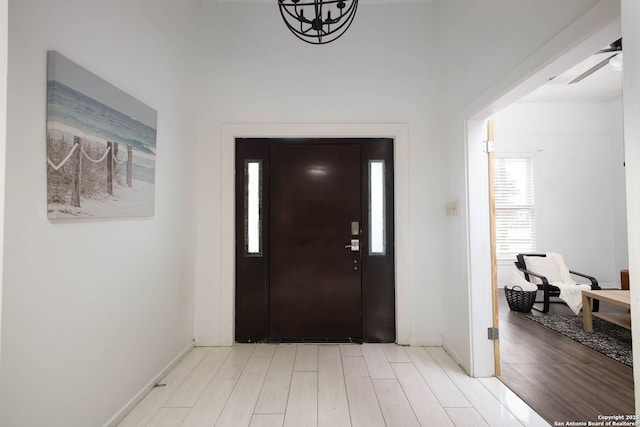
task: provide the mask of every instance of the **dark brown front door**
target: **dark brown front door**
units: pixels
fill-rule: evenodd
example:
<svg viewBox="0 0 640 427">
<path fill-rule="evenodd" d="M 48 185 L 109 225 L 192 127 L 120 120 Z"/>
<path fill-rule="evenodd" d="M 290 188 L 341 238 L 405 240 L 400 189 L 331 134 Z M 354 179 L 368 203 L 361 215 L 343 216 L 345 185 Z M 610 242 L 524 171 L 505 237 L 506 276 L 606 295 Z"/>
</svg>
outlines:
<svg viewBox="0 0 640 427">
<path fill-rule="evenodd" d="M 236 249 L 235 338 L 239 342 L 351 340 L 369 342 L 395 342 L 395 310 L 393 141 L 385 138 L 293 139 L 236 138 Z M 349 246 L 352 239 L 359 239 L 360 251 L 352 251 Z"/>
<path fill-rule="evenodd" d="M 360 148 L 358 144 L 273 144 L 270 149 L 270 281 L 270 340 L 362 340 L 362 298 L 360 260 L 360 251 L 350 248 L 352 238 L 360 240 L 359 226 L 361 222 Z M 351 224 L 358 224 L 355 233 Z"/>
</svg>

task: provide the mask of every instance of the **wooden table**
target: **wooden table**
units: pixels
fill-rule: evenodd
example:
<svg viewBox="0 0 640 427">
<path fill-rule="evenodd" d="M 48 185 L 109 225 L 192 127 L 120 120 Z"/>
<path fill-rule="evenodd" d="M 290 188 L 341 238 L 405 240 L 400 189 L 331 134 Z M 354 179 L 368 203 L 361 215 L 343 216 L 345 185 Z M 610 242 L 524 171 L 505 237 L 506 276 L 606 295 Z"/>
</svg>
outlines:
<svg viewBox="0 0 640 427">
<path fill-rule="evenodd" d="M 630 308 L 630 290 L 590 290 L 588 291 L 582 291 L 583 309 L 583 323 L 585 332 L 592 332 L 593 328 L 592 323 L 592 317 L 597 317 L 631 330 L 631 324 L 630 313 L 592 312 L 592 300 L 596 299 L 628 309 Z"/>
</svg>

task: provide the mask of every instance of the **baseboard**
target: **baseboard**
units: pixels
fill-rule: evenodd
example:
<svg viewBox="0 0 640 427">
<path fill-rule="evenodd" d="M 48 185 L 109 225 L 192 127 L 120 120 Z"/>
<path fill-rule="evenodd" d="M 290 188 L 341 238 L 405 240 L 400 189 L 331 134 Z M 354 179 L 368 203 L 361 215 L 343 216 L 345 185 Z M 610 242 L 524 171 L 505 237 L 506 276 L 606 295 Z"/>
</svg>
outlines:
<svg viewBox="0 0 640 427">
<path fill-rule="evenodd" d="M 153 388 L 153 387 L 195 347 L 194 341 L 193 341 L 183 350 L 166 366 L 141 390 L 122 408 L 108 421 L 102 427 L 116 427 L 133 409 Z"/>
<path fill-rule="evenodd" d="M 465 368 L 459 355 L 450 346 L 445 343 L 441 346 L 445 351 L 451 358 L 466 374 L 470 376 L 469 371 Z"/>
</svg>

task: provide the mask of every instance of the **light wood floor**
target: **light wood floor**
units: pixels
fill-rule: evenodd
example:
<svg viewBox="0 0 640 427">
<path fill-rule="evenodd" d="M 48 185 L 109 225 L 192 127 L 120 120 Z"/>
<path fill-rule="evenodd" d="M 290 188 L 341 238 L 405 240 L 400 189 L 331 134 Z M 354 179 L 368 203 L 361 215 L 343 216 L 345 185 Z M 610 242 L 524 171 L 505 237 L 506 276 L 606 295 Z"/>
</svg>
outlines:
<svg viewBox="0 0 640 427">
<path fill-rule="evenodd" d="M 161 382 L 164 386 L 154 388 L 122 422 L 119 426 L 225 426 L 236 427 L 285 426 L 302 427 L 325 426 L 333 427 L 350 426 L 374 427 L 379 426 L 465 426 L 545 426 L 549 425 L 496 378 L 475 379 L 469 377 L 459 368 L 442 348 L 401 347 L 392 344 L 335 345 L 292 344 L 243 344 L 230 347 L 194 348 Z"/>
</svg>

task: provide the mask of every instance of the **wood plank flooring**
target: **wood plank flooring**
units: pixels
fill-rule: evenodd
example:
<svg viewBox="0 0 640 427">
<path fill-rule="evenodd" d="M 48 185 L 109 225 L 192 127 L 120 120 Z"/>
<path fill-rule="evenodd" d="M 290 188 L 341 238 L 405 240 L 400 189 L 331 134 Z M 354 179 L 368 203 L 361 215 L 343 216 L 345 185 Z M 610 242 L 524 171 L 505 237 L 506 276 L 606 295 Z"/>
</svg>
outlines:
<svg viewBox="0 0 640 427">
<path fill-rule="evenodd" d="M 456 426 L 460 427 L 479 426 L 549 426 L 545 421 L 496 378 L 475 379 L 467 376 L 442 348 L 402 347 L 391 344 L 338 345 L 293 344 L 242 344 L 224 348 L 195 347 L 161 382 L 164 386 L 155 388 L 137 405 L 119 425 L 123 427 L 136 426 L 166 426 L 295 427 Z"/>
<path fill-rule="evenodd" d="M 579 421 L 598 421 L 598 415 L 625 415 L 634 414 L 633 369 L 622 364 L 545 327 L 525 318 L 523 314 L 510 311 L 501 289 L 500 302 L 500 338 L 502 374 L 499 379 L 553 426 L 554 422 Z M 561 304 L 552 304 L 549 314 L 571 315 L 569 308 Z M 617 307 L 601 302 L 601 311 L 615 311 Z M 534 315 L 545 315 L 534 311 Z"/>
</svg>

